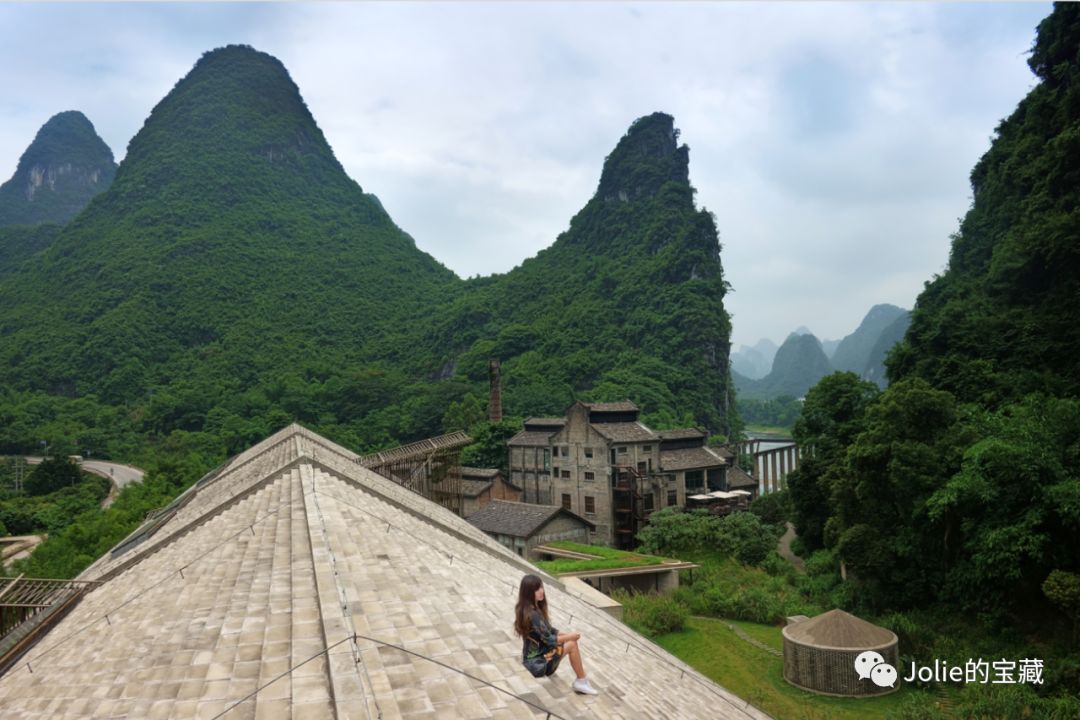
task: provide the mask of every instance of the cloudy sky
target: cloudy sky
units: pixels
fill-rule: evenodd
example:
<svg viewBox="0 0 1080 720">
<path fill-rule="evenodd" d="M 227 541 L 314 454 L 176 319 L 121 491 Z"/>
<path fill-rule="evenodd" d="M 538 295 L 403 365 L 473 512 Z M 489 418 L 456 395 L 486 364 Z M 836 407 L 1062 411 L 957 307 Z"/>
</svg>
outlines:
<svg viewBox="0 0 1080 720">
<path fill-rule="evenodd" d="M 604 158 L 635 118 L 660 109 L 673 115 L 690 150 L 690 174 L 700 203 L 718 217 L 736 346 L 768 336 L 778 342 L 802 324 L 826 340 L 851 332 L 872 304 L 887 302 L 910 308 L 923 283 L 946 265 L 950 235 L 970 203 L 969 170 L 989 145 L 994 129 L 1036 82 L 1025 63 L 1038 22 L 1052 10 L 1049 4 L 823 3 L 418 3 L 0 5 L 0 179 L 8 178 L 40 125 L 59 110 L 78 109 L 88 116 L 119 159 L 150 111 L 206 50 L 229 43 L 248 43 L 283 60 L 344 167 L 424 249 L 463 277 L 506 272 L 553 241 L 595 190 Z"/>
</svg>

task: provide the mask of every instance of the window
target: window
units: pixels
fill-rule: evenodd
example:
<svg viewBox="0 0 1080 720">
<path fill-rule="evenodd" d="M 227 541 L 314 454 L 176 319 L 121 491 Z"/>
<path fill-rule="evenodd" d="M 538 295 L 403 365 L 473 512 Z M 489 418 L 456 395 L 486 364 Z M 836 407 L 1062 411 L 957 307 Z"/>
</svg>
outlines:
<svg viewBox="0 0 1080 720">
<path fill-rule="evenodd" d="M 553 477 L 560 477 L 560 469 L 556 466 L 553 470 Z"/>
<path fill-rule="evenodd" d="M 545 448 L 544 451 L 544 469 L 546 470 L 550 469 L 551 465 L 551 453 L 549 449 Z"/>
<path fill-rule="evenodd" d="M 621 446 L 617 448 L 617 453 L 620 454 L 626 454 L 627 452 L 627 447 L 623 446 Z"/>
<path fill-rule="evenodd" d="M 646 445 L 642 447 L 642 452 L 645 453 L 651 453 L 652 450 L 651 445 Z"/>
<path fill-rule="evenodd" d="M 595 475 L 594 472 L 592 472 L 586 471 L 584 474 L 584 478 L 586 481 L 590 481 L 595 479 Z"/>
<path fill-rule="evenodd" d="M 568 510 L 572 510 L 571 503 L 571 495 L 565 493 L 561 495 L 562 499 L 562 508 Z"/>
<path fill-rule="evenodd" d="M 563 446 L 562 449 L 562 453 L 563 457 L 569 457 L 570 455 L 570 448 L 567 446 Z"/>
<path fill-rule="evenodd" d="M 565 479 L 569 479 L 571 476 L 571 474 L 569 470 L 563 470 L 561 473 L 561 477 Z"/>
<path fill-rule="evenodd" d="M 674 506 L 678 504 L 677 495 L 677 490 L 668 490 L 667 495 L 667 506 Z"/>
<path fill-rule="evenodd" d="M 584 450 L 584 454 L 585 458 L 590 458 L 590 460 L 593 456 L 593 448 L 591 447 L 585 447 Z"/>
<path fill-rule="evenodd" d="M 704 484 L 704 474 L 702 470 L 694 470 L 685 472 L 685 483 L 687 490 L 694 489 L 701 489 Z"/>
<path fill-rule="evenodd" d="M 591 496 L 585 496 L 584 500 L 585 504 L 585 514 L 595 514 L 595 498 Z"/>
<path fill-rule="evenodd" d="M 654 510 L 654 497 L 652 493 L 648 493 L 643 496 L 643 507 L 644 511 L 648 512 Z"/>
</svg>

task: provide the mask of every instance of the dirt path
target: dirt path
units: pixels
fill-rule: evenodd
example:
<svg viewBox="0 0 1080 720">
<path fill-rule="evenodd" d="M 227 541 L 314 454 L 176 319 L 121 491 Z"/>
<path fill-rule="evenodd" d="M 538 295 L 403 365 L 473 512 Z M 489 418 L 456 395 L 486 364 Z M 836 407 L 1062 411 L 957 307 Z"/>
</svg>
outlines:
<svg viewBox="0 0 1080 720">
<path fill-rule="evenodd" d="M 791 543 L 796 535 L 794 527 L 789 521 L 786 525 L 786 531 L 780 539 L 778 545 L 777 551 L 782 557 L 793 565 L 799 573 L 805 573 L 805 564 L 803 559 L 794 554 L 791 549 Z"/>
</svg>

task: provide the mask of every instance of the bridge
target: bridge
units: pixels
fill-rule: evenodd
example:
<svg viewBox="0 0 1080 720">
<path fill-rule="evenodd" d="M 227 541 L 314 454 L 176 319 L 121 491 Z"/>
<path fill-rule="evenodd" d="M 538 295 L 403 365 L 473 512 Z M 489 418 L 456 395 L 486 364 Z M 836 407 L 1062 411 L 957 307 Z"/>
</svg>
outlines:
<svg viewBox="0 0 1080 720">
<path fill-rule="evenodd" d="M 751 475 L 758 480 L 759 496 L 787 488 L 786 476 L 798 467 L 806 451 L 791 440 L 771 440 L 767 438 L 756 438 L 730 444 L 737 456 L 749 455 L 753 458 L 754 468 Z"/>
</svg>

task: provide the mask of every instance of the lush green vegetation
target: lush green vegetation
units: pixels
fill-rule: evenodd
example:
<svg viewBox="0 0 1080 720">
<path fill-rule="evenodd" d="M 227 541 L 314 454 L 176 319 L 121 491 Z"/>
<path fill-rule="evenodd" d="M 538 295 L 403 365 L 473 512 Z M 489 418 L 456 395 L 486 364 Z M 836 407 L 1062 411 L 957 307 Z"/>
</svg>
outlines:
<svg viewBox="0 0 1080 720">
<path fill-rule="evenodd" d="M 739 414 L 746 425 L 746 431 L 763 431 L 767 429 L 791 430 L 800 414 L 802 405 L 801 401 L 790 395 L 784 395 L 771 399 L 751 399 L 739 397 L 737 405 Z"/>
<path fill-rule="evenodd" d="M 67 111 L 55 115 L 44 124 L 19 161 L 15 174 L 0 187 L 0 226 L 66 222 L 80 212 L 95 196 L 110 186 L 117 169 L 111 150 L 97 134 L 89 120 L 79 111 Z M 4 252 L 5 238 L 0 237 L 0 258 Z"/>
<path fill-rule="evenodd" d="M 24 491 L 20 493 L 14 489 L 15 465 L 19 461 L 8 459 L 0 463 L 0 534 L 22 535 L 42 533 L 55 533 L 70 525 L 83 513 L 95 511 L 110 492 L 110 482 L 105 478 L 80 472 L 78 466 L 64 458 L 53 458 L 31 468 L 22 467 Z"/>
<path fill-rule="evenodd" d="M 581 560 L 569 558 L 557 558 L 553 560 L 536 562 L 537 566 L 554 575 L 583 571 L 647 566 L 661 564 L 668 559 L 654 555 L 622 551 L 602 546 L 589 545 L 567 541 L 555 541 L 547 544 L 553 547 L 598 556 L 598 559 Z"/>
<path fill-rule="evenodd" d="M 731 627 L 737 627 L 755 639 L 777 649 L 781 648 L 780 627 L 692 616 L 686 621 L 684 630 L 661 635 L 655 639 L 658 644 L 722 686 L 776 718 L 784 720 L 831 720 L 835 719 L 867 720 L 903 717 L 896 714 L 908 701 L 908 696 L 924 694 L 919 691 L 903 688 L 896 693 L 880 697 L 852 699 L 826 697 L 800 690 L 784 681 L 782 673 L 782 659 L 740 638 Z M 627 622 L 640 631 L 646 629 L 635 617 Z M 938 718 L 949 716 L 943 712 Z"/>
<path fill-rule="evenodd" d="M 1041 81 L 999 127 L 993 144 L 972 173 L 974 201 L 953 241 L 948 270 L 928 284 L 917 301 L 908 335 L 887 360 L 891 384 L 883 393 L 851 374 L 830 375 L 809 392 L 793 433 L 800 444 L 814 447 L 814 454 L 789 479 L 794 518 L 804 548 L 823 563 L 842 564 L 849 580 L 835 586 L 830 598 L 838 605 L 891 620 L 909 651 L 920 657 L 1020 656 L 1044 658 L 1047 683 L 1036 688 L 997 690 L 968 687 L 961 698 L 974 716 L 1076 716 L 1080 676 L 1076 629 L 1080 592 L 1080 371 L 1076 351 L 1080 344 L 1080 256 L 1078 252 L 1080 177 L 1074 170 L 1076 137 L 1080 137 L 1080 7 L 1060 3 L 1041 25 L 1029 63 Z"/>
</svg>

